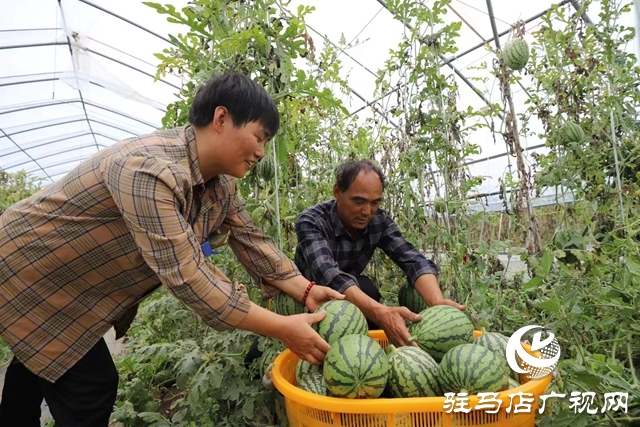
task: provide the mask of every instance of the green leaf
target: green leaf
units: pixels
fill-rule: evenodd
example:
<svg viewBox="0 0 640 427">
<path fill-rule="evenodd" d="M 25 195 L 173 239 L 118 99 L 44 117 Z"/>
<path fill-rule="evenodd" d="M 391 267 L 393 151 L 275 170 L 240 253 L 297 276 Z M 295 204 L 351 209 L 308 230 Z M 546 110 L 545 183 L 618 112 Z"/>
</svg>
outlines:
<svg viewBox="0 0 640 427">
<path fill-rule="evenodd" d="M 592 420 L 592 416 L 586 412 L 580 413 L 576 413 L 572 410 L 566 409 L 553 417 L 552 423 L 546 425 L 554 427 L 587 427 L 591 424 Z"/>
<path fill-rule="evenodd" d="M 527 290 L 535 288 L 539 286 L 543 281 L 542 277 L 537 276 L 525 283 L 523 286 L 523 290 Z"/>
<path fill-rule="evenodd" d="M 578 365 L 573 365 L 573 378 L 584 385 L 586 390 L 592 390 L 601 383 L 601 379 L 599 378 L 597 374 L 589 371 L 585 368 Z"/>
<path fill-rule="evenodd" d="M 209 388 L 209 382 L 205 375 L 201 374 L 195 377 L 191 384 L 188 397 L 188 401 L 191 407 L 194 408 L 196 407 L 201 397 L 206 395 Z"/>
<path fill-rule="evenodd" d="M 626 260 L 626 266 L 630 273 L 631 274 L 637 277 L 640 277 L 640 260 L 639 262 L 636 258 L 630 257 Z"/>
<path fill-rule="evenodd" d="M 184 391 L 187 387 L 189 379 L 194 375 L 202 363 L 201 354 L 199 347 L 197 347 L 184 355 L 178 362 L 176 366 L 177 372 L 177 378 L 176 380 L 177 386 Z"/>
<path fill-rule="evenodd" d="M 620 391 L 629 393 L 631 395 L 635 395 L 635 399 L 640 399 L 640 390 L 631 386 L 627 383 L 617 378 L 612 377 L 607 375 L 597 373 L 593 373 L 593 375 L 598 377 L 607 383 L 615 387 L 615 391 Z"/>
<path fill-rule="evenodd" d="M 547 312 L 550 314 L 554 314 L 559 312 L 560 310 L 561 305 L 559 300 L 555 299 L 549 299 L 538 304 L 538 308 Z"/>
<path fill-rule="evenodd" d="M 254 401 L 249 399 L 244 403 L 243 408 L 243 413 L 244 417 L 248 419 L 252 419 L 254 418 L 255 408 Z"/>
<path fill-rule="evenodd" d="M 550 272 L 553 265 L 554 259 L 554 255 L 552 251 L 546 250 L 541 258 L 540 262 L 536 268 L 536 275 L 544 279 L 548 276 Z"/>
<path fill-rule="evenodd" d="M 162 13 L 166 13 L 166 11 L 165 7 L 158 3 L 152 2 L 144 2 L 143 0 L 142 4 L 143 4 L 154 9 L 159 13 L 164 14 Z"/>
<path fill-rule="evenodd" d="M 169 426 L 172 424 L 167 419 L 160 414 L 156 412 L 142 412 L 138 414 L 139 418 L 148 423 L 153 422 L 158 424 L 155 425 L 162 426 Z"/>
</svg>

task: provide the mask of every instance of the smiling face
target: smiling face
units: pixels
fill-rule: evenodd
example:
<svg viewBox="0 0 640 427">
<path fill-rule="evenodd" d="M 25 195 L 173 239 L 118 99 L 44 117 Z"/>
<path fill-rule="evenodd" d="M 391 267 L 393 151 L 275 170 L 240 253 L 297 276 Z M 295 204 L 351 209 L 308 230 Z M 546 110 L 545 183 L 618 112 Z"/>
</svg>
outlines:
<svg viewBox="0 0 640 427">
<path fill-rule="evenodd" d="M 266 129 L 260 122 L 254 121 L 239 126 L 235 125 L 226 107 L 217 107 L 213 121 L 204 128 L 195 128 L 198 150 L 199 166 L 205 182 L 217 175 L 224 174 L 239 178 L 243 178 L 246 174 L 265 154 L 265 146 L 271 137 Z"/>
<path fill-rule="evenodd" d="M 264 128 L 259 122 L 251 122 L 236 128 L 230 120 L 229 125 L 225 125 L 219 135 L 221 145 L 218 153 L 223 167 L 223 173 L 233 176 L 237 178 L 242 178 L 265 154 L 265 146 L 269 139 L 269 135 Z"/>
<path fill-rule="evenodd" d="M 334 196 L 337 202 L 337 208 L 338 214 L 347 231 L 351 234 L 356 234 L 366 227 L 377 211 L 382 201 L 383 189 L 381 181 L 378 175 L 373 171 L 361 171 L 356 177 L 346 191 L 341 191 L 337 185 L 334 185 Z"/>
</svg>

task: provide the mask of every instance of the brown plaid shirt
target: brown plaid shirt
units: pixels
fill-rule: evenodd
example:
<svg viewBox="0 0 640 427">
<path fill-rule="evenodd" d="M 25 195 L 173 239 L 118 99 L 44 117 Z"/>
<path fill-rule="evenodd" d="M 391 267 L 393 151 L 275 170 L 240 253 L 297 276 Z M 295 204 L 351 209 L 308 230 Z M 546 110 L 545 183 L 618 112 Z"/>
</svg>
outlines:
<svg viewBox="0 0 640 427">
<path fill-rule="evenodd" d="M 125 312 L 162 284 L 175 296 L 196 312 L 212 329 L 225 330 L 238 324 L 248 313 L 250 301 L 244 286 L 233 284 L 206 259 L 200 246 L 213 237 L 228 234 L 228 244 L 268 297 L 278 290 L 262 282 L 262 278 L 283 279 L 300 274 L 295 265 L 278 250 L 276 246 L 257 229 L 236 193 L 235 178 L 220 175 L 205 184 L 199 168 L 193 128 L 187 126 L 122 141 L 101 151 L 81 164 L 59 181 L 11 207 L 0 218 L 0 334 L 20 361 L 31 371 L 52 382 L 56 380 L 78 361 L 111 327 Z"/>
</svg>

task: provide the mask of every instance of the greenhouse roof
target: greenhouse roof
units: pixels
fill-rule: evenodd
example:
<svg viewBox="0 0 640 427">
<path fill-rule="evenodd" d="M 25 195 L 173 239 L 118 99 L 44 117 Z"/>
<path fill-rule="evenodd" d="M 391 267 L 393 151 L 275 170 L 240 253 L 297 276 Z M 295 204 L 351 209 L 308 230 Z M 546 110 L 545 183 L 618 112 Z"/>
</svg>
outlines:
<svg viewBox="0 0 640 427">
<path fill-rule="evenodd" d="M 0 168 L 10 171 L 23 170 L 46 179 L 45 184 L 56 181 L 81 161 L 99 150 L 127 137 L 147 133 L 159 127 L 167 105 L 173 101 L 182 84 L 180 77 L 169 74 L 155 82 L 158 60 L 154 55 L 171 45 L 167 35 L 184 31 L 177 25 L 166 22 L 166 17 L 138 1 L 128 0 L 22 0 L 18 2 L 5 2 L 0 22 Z M 295 10 L 300 3 L 316 7 L 306 21 L 312 38 L 326 37 L 336 43 L 342 38 L 356 46 L 341 52 L 342 71 L 353 93 L 345 103 L 350 111 L 367 113 L 373 104 L 387 102 L 385 98 L 377 99 L 375 93 L 375 76 L 386 60 L 390 50 L 396 48 L 406 27 L 392 17 L 383 0 L 298 0 L 285 4 L 286 9 Z M 461 103 L 479 108 L 488 100 L 495 102 L 501 98 L 500 90 L 493 76 L 481 90 L 485 95 L 480 96 L 472 87 L 475 83 L 467 79 L 471 66 L 491 60 L 493 53 L 487 48 L 486 41 L 495 47 L 494 34 L 499 33 L 501 45 L 509 39 L 511 26 L 519 20 L 525 20 L 528 34 L 543 22 L 539 19 L 555 2 L 544 0 L 533 2 L 506 0 L 479 1 L 453 0 L 448 8 L 447 19 L 462 22 L 457 56 L 443 59 L 443 72 L 454 73 L 459 81 Z M 483 191 L 495 191 L 495 178 L 504 172 L 507 162 L 504 144 L 496 144 L 488 133 L 485 140 L 477 142 L 483 150 L 471 164 L 473 174 L 492 177 Z M 527 96 L 522 87 L 514 86 L 514 102 L 522 104 Z M 544 147 L 540 140 L 524 140 L 525 151 Z M 626 15 L 624 25 L 634 26 L 634 12 Z M 563 7 L 570 8 L 579 5 L 576 1 L 562 1 Z M 590 19 L 598 18 L 598 10 L 594 7 L 588 11 Z M 187 6 L 187 0 L 169 2 L 178 7 Z M 638 55 L 637 43 L 626 49 Z M 424 6 L 428 7 L 434 0 L 424 0 Z"/>
</svg>

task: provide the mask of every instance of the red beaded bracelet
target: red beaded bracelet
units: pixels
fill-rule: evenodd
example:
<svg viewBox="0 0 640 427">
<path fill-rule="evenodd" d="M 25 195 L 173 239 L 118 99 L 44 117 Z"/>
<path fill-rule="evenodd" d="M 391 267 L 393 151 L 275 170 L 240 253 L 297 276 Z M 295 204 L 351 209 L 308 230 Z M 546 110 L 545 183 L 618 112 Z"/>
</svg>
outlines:
<svg viewBox="0 0 640 427">
<path fill-rule="evenodd" d="M 305 303 L 309 293 L 311 289 L 316 283 L 313 281 L 311 281 L 308 286 L 301 301 L 301 302 L 303 306 L 306 306 Z"/>
</svg>

